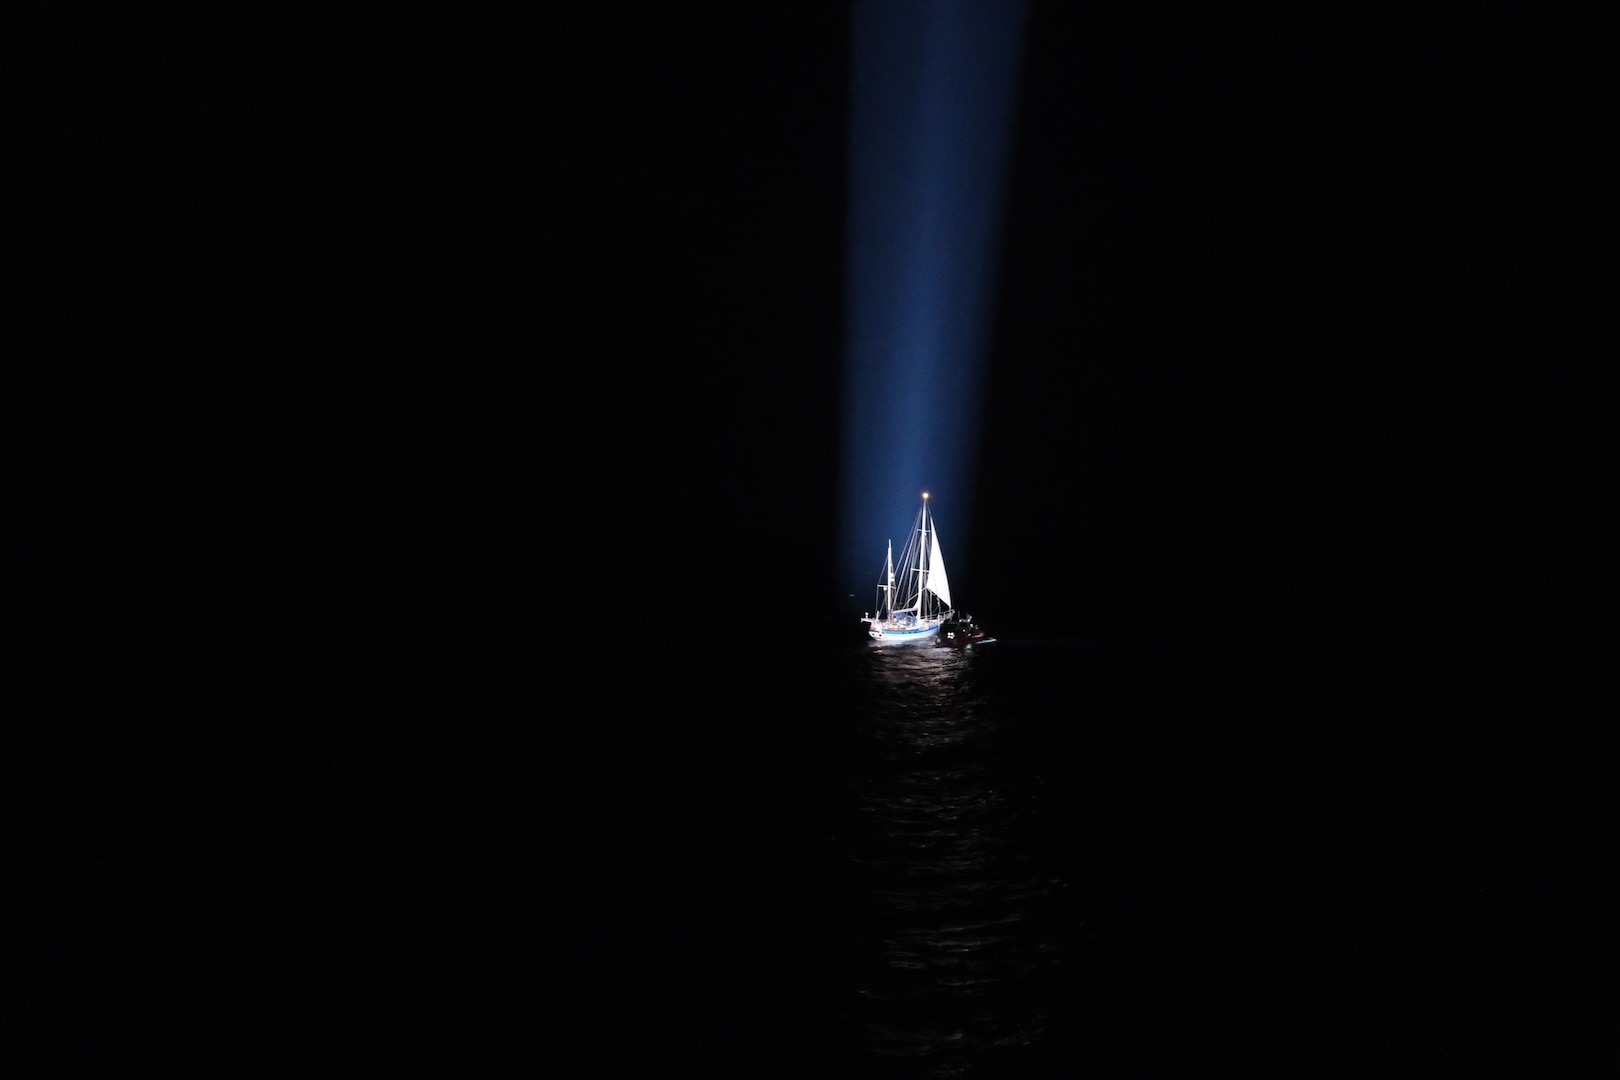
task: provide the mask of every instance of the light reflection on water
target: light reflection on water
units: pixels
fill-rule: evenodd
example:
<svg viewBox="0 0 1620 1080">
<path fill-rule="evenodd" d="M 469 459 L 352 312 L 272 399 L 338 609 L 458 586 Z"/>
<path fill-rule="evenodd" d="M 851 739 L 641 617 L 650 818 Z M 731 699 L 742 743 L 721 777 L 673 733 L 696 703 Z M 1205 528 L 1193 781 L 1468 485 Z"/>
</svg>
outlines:
<svg viewBox="0 0 1620 1080">
<path fill-rule="evenodd" d="M 989 656 L 917 646 L 869 650 L 859 659 L 868 689 L 850 735 L 859 749 L 842 781 L 846 825 L 835 841 L 855 867 L 849 900 L 861 913 L 859 946 L 847 986 L 864 1049 L 908 1076 L 969 1076 L 1009 1056 L 1027 1056 L 1042 1039 L 1050 1019 L 1045 985 L 1063 952 L 1051 931 L 1053 895 L 1059 884 L 1041 856 L 1032 824 L 1038 816 L 1041 777 L 1013 765 L 998 750 L 999 735 L 1016 720 L 994 696 L 980 666 Z"/>
</svg>

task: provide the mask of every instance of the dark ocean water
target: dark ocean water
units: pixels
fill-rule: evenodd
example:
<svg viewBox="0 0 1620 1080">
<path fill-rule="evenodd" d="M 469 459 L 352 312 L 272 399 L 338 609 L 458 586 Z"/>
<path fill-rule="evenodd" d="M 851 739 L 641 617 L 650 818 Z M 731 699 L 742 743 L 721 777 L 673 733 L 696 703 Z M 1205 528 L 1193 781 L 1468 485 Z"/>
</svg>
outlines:
<svg viewBox="0 0 1620 1080">
<path fill-rule="evenodd" d="M 875 649 L 853 635 L 765 646 L 681 637 L 533 649 L 533 639 L 486 631 L 361 636 L 339 617 L 316 634 L 95 645 L 99 679 L 77 684 L 66 654 L 28 691 L 27 722 L 8 726 L 4 961 L 10 1070 L 18 1074 L 335 1075 L 402 1070 L 440 1075 L 1281 1076 L 1612 1075 L 1620 1048 L 1620 929 L 1611 882 L 1613 724 L 1586 703 L 1580 662 L 1509 649 L 1402 652 L 1264 639 L 1159 641 L 1010 635 L 982 650 Z"/>
</svg>

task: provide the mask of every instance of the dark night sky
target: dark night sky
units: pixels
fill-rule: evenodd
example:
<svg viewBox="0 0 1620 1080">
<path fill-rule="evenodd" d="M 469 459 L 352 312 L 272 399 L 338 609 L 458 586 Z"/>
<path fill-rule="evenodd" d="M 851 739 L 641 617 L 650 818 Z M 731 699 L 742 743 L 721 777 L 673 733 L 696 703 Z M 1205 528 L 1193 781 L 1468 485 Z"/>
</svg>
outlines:
<svg viewBox="0 0 1620 1080">
<path fill-rule="evenodd" d="M 199 567 L 228 576 L 412 572 L 454 591 L 463 568 L 543 582 L 549 562 L 631 547 L 632 528 L 654 529 L 680 587 L 667 603 L 703 606 L 714 568 L 808 559 L 831 584 L 842 332 L 848 17 L 834 5 L 642 6 L 501 24 L 415 9 L 309 20 L 275 9 L 163 21 L 111 8 L 12 13 L 8 101 L 23 196 L 8 201 L 7 400 L 27 421 L 19 472 L 35 509 L 7 542 L 17 564 L 134 579 Z M 1023 603 L 1031 568 L 1077 556 L 1099 612 L 1109 583 L 1167 573 L 1209 581 L 1236 557 L 1251 580 L 1276 560 L 1341 567 L 1361 550 L 1401 565 L 1408 541 L 1445 563 L 1458 540 L 1487 541 L 1478 559 L 1499 563 L 1507 534 L 1547 561 L 1613 523 L 1596 466 L 1599 384 L 1589 376 L 1595 49 L 1579 25 L 1508 5 L 1457 15 L 1413 9 L 1391 17 L 1035 4 L 1030 11 L 996 302 L 971 563 L 955 575 L 988 603 Z"/>
</svg>

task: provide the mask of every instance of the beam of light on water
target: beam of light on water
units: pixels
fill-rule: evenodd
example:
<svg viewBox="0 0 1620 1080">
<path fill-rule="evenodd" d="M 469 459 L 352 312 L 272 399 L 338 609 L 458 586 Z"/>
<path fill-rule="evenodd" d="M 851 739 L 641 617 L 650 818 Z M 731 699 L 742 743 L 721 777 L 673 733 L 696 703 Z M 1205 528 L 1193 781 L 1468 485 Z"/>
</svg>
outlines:
<svg viewBox="0 0 1620 1080">
<path fill-rule="evenodd" d="M 941 529 L 960 557 L 967 534 L 977 449 L 980 392 L 1023 21 L 1021 0 L 856 0 L 853 22 L 852 103 L 847 248 L 841 575 L 859 596 L 881 565 L 883 542 L 904 537 L 922 491 L 934 490 Z"/>
</svg>

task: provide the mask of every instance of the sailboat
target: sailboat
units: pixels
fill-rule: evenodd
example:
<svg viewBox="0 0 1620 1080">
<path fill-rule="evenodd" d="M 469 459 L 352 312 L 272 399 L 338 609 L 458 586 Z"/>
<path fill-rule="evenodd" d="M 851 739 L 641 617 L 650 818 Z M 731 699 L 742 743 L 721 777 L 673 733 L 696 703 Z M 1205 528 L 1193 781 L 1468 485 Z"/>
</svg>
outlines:
<svg viewBox="0 0 1620 1080">
<path fill-rule="evenodd" d="M 935 643 L 942 625 L 954 619 L 949 585 L 935 524 L 928 505 L 928 492 L 923 492 L 922 505 L 897 566 L 894 559 L 891 540 L 888 546 L 883 572 L 879 578 L 875 613 L 863 615 L 870 639 L 885 644 Z"/>
</svg>

